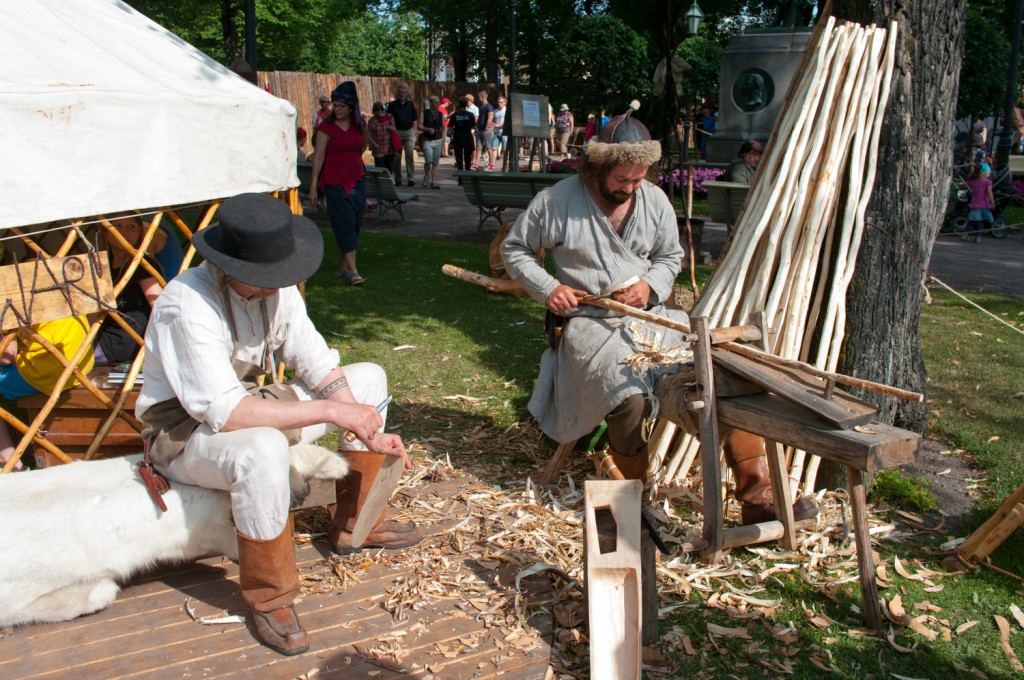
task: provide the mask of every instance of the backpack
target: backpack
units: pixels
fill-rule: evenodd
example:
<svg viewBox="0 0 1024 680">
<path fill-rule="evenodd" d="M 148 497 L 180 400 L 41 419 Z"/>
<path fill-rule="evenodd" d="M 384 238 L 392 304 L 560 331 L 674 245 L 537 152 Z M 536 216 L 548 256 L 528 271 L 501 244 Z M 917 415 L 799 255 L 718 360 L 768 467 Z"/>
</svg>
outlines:
<svg viewBox="0 0 1024 680">
<path fill-rule="evenodd" d="M 571 113 L 567 111 L 561 113 L 556 117 L 555 126 L 556 132 L 562 133 L 571 132 L 570 123 Z"/>
</svg>

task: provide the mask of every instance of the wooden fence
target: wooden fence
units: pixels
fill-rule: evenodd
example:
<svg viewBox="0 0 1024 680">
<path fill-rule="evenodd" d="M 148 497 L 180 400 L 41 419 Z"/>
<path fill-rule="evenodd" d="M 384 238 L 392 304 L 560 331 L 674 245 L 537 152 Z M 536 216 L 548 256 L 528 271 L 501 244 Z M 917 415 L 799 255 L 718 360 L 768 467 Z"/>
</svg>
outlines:
<svg viewBox="0 0 1024 680">
<path fill-rule="evenodd" d="M 479 91 L 486 89 L 489 94 L 489 102 L 495 104 L 498 94 L 505 94 L 505 86 L 479 82 L 475 83 L 443 81 L 411 81 L 397 77 L 376 77 L 280 71 L 260 71 L 258 75 L 258 85 L 276 96 L 290 101 L 298 111 L 298 125 L 306 129 L 311 141 L 313 132 L 310 128 L 314 112 L 319 108 L 318 100 L 321 95 L 329 95 L 338 84 L 347 80 L 355 81 L 361 111 L 369 116 L 373 102 L 379 101 L 385 104 L 393 99 L 397 85 L 403 82 L 408 85 L 411 99 L 422 114 L 422 102 L 432 94 L 441 98 L 448 97 L 453 103 L 466 94 L 473 94 L 475 98 Z"/>
</svg>

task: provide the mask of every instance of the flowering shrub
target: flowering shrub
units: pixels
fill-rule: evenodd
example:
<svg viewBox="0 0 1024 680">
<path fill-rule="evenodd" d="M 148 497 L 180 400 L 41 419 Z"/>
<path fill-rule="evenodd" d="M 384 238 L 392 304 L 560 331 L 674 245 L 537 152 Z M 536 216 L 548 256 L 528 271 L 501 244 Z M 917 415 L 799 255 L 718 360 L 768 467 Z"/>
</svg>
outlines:
<svg viewBox="0 0 1024 680">
<path fill-rule="evenodd" d="M 1015 194 L 1012 200 L 1012 204 L 1020 206 L 1024 206 L 1024 181 L 1013 180 L 1012 183 L 1015 190 Z"/>
<path fill-rule="evenodd" d="M 577 173 L 583 160 L 579 157 L 571 157 L 567 159 L 559 161 L 551 161 L 549 165 L 549 172 L 559 174 L 573 174 Z"/>
<path fill-rule="evenodd" d="M 704 197 L 707 193 L 702 182 L 718 180 L 726 171 L 719 168 L 694 168 L 694 177 L 693 190 L 695 196 Z M 661 173 L 658 177 L 659 186 L 667 192 L 670 184 L 674 185 L 674 192 L 679 193 L 684 190 L 688 169 L 681 169 L 677 167 L 669 174 Z"/>
</svg>

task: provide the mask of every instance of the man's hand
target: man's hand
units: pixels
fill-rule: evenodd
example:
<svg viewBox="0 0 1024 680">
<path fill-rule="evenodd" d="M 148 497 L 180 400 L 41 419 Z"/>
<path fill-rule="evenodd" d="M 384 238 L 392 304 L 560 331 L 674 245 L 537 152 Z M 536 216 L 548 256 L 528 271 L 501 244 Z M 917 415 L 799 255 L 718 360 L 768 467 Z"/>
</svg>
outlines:
<svg viewBox="0 0 1024 680">
<path fill-rule="evenodd" d="M 382 436 L 378 432 L 383 425 L 383 421 L 380 414 L 374 406 L 355 403 L 344 403 L 334 402 L 334 416 L 333 421 L 339 428 L 350 432 L 372 448 L 372 444 L 375 438 Z"/>
<path fill-rule="evenodd" d="M 404 469 L 407 471 L 411 470 L 413 466 L 408 456 L 407 451 L 400 436 L 396 434 L 383 433 L 379 433 L 371 440 L 365 442 L 370 450 L 381 454 L 404 458 Z"/>
<path fill-rule="evenodd" d="M 578 305 L 578 298 L 587 294 L 586 291 L 582 291 L 563 284 L 558 286 L 550 293 L 545 302 L 546 307 L 553 313 L 561 315 L 570 310 L 575 309 Z"/>
<path fill-rule="evenodd" d="M 647 307 L 651 292 L 651 288 L 646 281 L 641 280 L 634 284 L 618 291 L 613 295 L 613 299 L 619 302 L 636 308 L 643 309 Z"/>
</svg>

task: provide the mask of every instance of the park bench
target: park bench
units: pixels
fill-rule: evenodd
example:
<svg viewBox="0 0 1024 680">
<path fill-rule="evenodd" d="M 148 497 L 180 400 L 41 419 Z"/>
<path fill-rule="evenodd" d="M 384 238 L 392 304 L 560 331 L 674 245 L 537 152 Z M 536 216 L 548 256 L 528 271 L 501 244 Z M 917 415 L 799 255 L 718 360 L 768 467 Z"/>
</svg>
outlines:
<svg viewBox="0 0 1024 680">
<path fill-rule="evenodd" d="M 1008 162 L 1008 166 L 1011 173 L 1014 178 L 1024 178 L 1024 156 L 1020 155 L 1011 155 Z"/>
<path fill-rule="evenodd" d="M 393 177 L 386 169 L 377 167 L 366 167 L 366 198 L 375 198 L 378 202 L 376 221 L 378 226 L 387 212 L 393 210 L 397 211 L 402 220 L 405 220 L 402 206 L 409 201 L 420 199 L 417 193 L 397 191 Z"/>
<path fill-rule="evenodd" d="M 567 174 L 543 173 L 457 171 L 452 174 L 460 180 L 469 203 L 478 207 L 480 216 L 478 227 L 478 233 L 482 231 L 483 224 L 489 218 L 495 218 L 500 224 L 502 220 L 502 212 L 509 208 L 525 209 L 537 193 L 569 176 Z"/>
<path fill-rule="evenodd" d="M 714 221 L 726 224 L 729 230 L 735 225 L 745 202 L 750 186 L 745 184 L 723 181 L 707 181 L 702 184 L 707 189 L 709 215 Z"/>
</svg>

